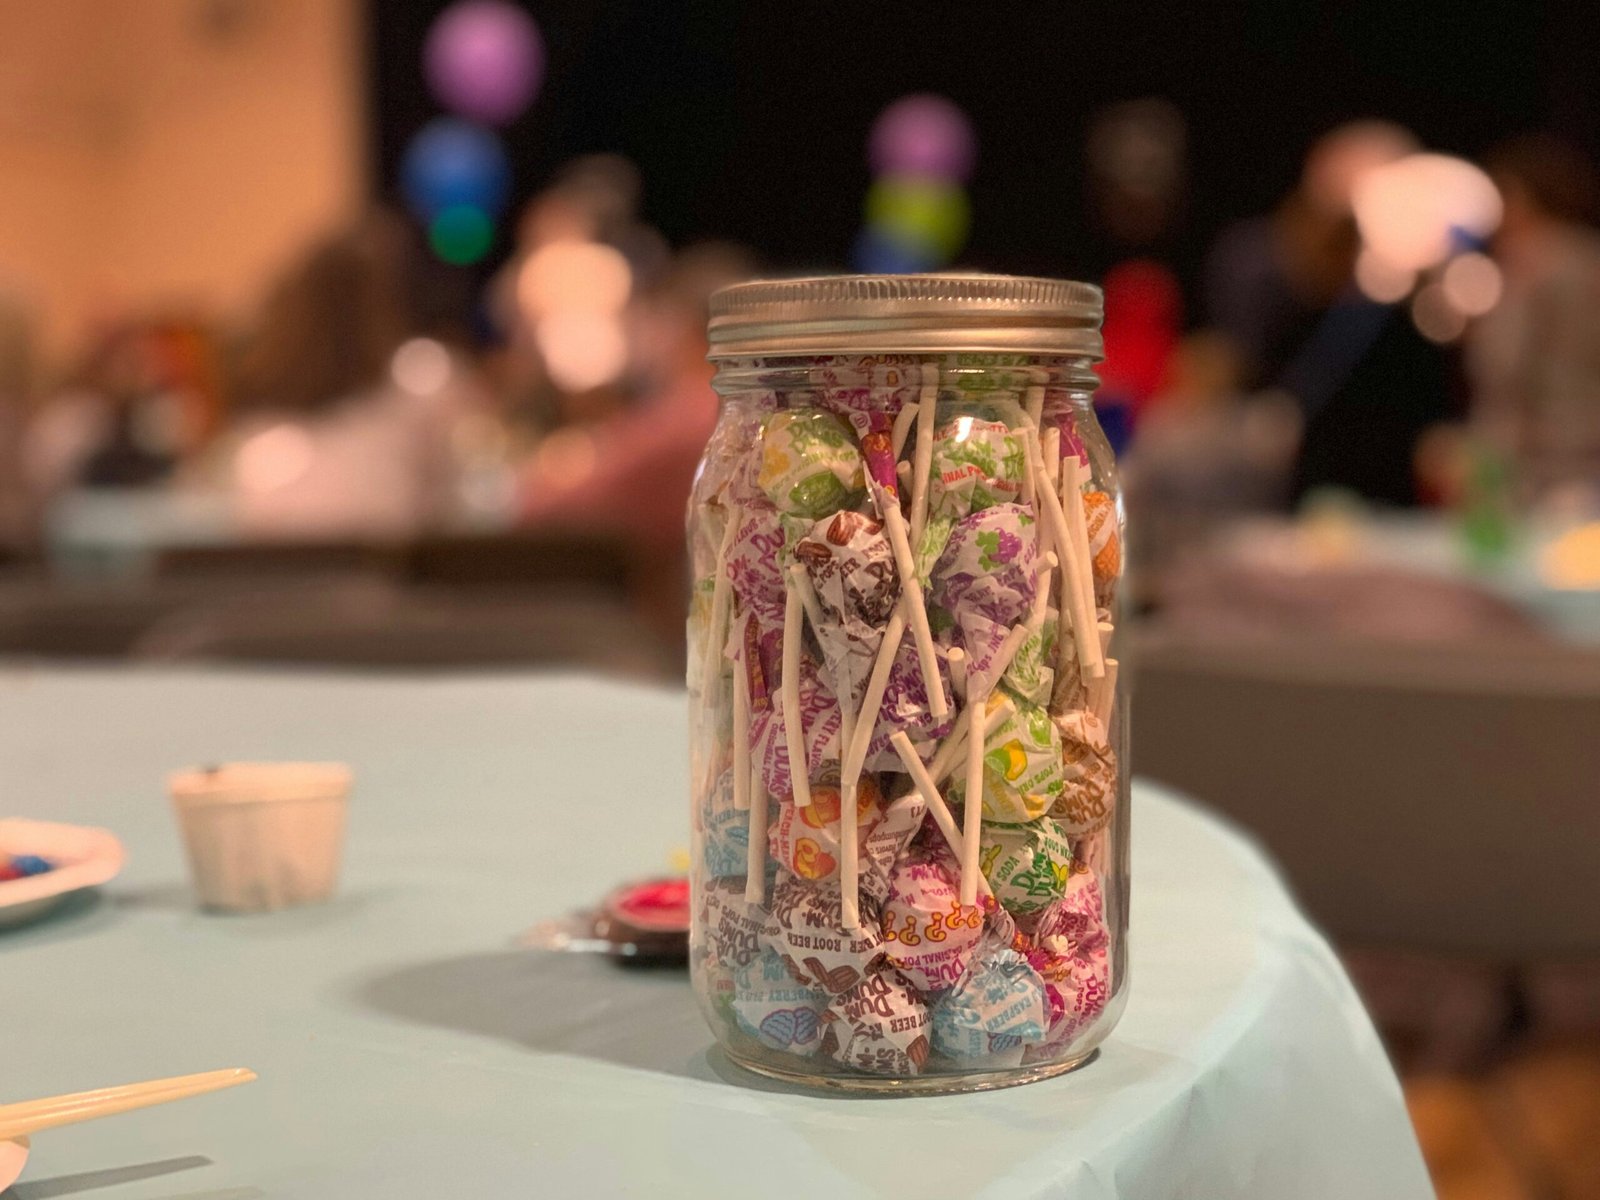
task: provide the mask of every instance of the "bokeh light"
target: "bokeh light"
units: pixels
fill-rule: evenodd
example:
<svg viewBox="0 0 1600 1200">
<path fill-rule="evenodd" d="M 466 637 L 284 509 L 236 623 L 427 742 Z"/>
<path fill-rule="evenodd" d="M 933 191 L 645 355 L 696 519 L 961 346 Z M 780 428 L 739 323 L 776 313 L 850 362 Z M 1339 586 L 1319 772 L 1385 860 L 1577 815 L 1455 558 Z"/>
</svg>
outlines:
<svg viewBox="0 0 1600 1200">
<path fill-rule="evenodd" d="M 452 364 L 448 350 L 439 342 L 431 338 L 419 337 L 408 340 L 398 347 L 391 359 L 390 374 L 395 384 L 403 390 L 416 395 L 428 395 L 436 393 L 447 384 L 452 373 Z"/>
<path fill-rule="evenodd" d="M 535 342 L 552 381 L 566 392 L 582 392 L 608 384 L 620 376 L 627 363 L 627 339 L 621 322 L 615 314 L 590 310 L 567 310 L 546 315 L 535 328 Z"/>
<path fill-rule="evenodd" d="M 1396 303 L 1409 295 L 1416 283 L 1416 271 L 1395 266 L 1369 249 L 1363 249 L 1358 255 L 1354 270 L 1355 280 L 1360 290 L 1368 299 L 1381 304 Z"/>
<path fill-rule="evenodd" d="M 966 114 L 948 98 L 926 92 L 903 97 L 886 107 L 875 121 L 869 136 L 868 160 L 875 174 L 901 174 L 962 183 L 970 177 L 976 158 L 977 143 L 972 124 Z"/>
<path fill-rule="evenodd" d="M 970 224 L 970 209 L 965 195 L 959 186 L 936 179 L 902 175 L 889 175 L 875 181 L 867 193 L 865 212 L 869 228 L 899 244 L 914 248 L 926 248 L 933 259 L 942 263 L 950 260 L 965 244 Z"/>
<path fill-rule="evenodd" d="M 1441 284 L 1434 282 L 1421 287 L 1413 298 L 1411 306 L 1412 319 L 1418 331 L 1428 340 L 1441 344 L 1453 341 L 1461 336 L 1466 326 L 1466 317 L 1450 303 Z"/>
<path fill-rule="evenodd" d="M 1445 297 L 1453 307 L 1469 318 L 1481 316 L 1492 310 L 1499 301 L 1503 288 L 1503 279 L 1500 267 L 1491 259 L 1482 253 L 1474 252 L 1461 255 L 1450 261 L 1443 270 L 1440 281 Z"/>
<path fill-rule="evenodd" d="M 444 209 L 434 217 L 429 226 L 429 241 L 436 255 L 442 260 L 453 265 L 466 266 L 482 261 L 493 243 L 494 229 L 492 221 L 483 210 L 472 204 L 457 204 Z"/>
<path fill-rule="evenodd" d="M 240 446 L 235 459 L 234 472 L 237 485 L 244 492 L 259 494 L 275 491 L 293 484 L 305 476 L 312 466 L 314 453 L 310 435 L 304 430 L 292 424 L 279 424 L 254 435 Z"/>
<path fill-rule="evenodd" d="M 469 204 L 487 214 L 500 213 L 507 201 L 511 180 L 510 169 L 500 140 L 488 130 L 455 118 L 440 118 L 428 123 L 414 138 L 405 152 L 401 170 L 402 188 L 409 204 L 420 217 L 429 222 L 448 208 Z"/>
<path fill-rule="evenodd" d="M 544 42 L 532 17 L 518 6 L 498 0 L 464 0 L 447 8 L 432 24 L 424 46 L 424 71 L 428 84 L 440 103 L 459 115 L 499 126 L 517 118 L 533 100 L 545 74 Z"/>
<path fill-rule="evenodd" d="M 617 249 L 601 243 L 578 241 L 560 241 L 543 246 L 528 258 L 520 273 L 517 284 L 519 301 L 531 317 L 540 319 L 571 312 L 615 314 L 627 303 L 632 287 L 632 273 L 626 257 Z"/>
<path fill-rule="evenodd" d="M 1463 160 L 1439 154 L 1416 154 L 1368 171 L 1356 185 L 1353 200 L 1355 214 L 1364 246 L 1393 269 L 1421 271 L 1441 263 L 1464 243 L 1484 240 L 1499 224 L 1503 207 L 1496 187 L 1482 170 Z"/>
<path fill-rule="evenodd" d="M 851 260 L 855 270 L 870 274 L 906 274 L 936 270 L 942 264 L 928 246 L 897 240 L 883 231 L 868 227 L 860 233 L 852 249 Z"/>
</svg>

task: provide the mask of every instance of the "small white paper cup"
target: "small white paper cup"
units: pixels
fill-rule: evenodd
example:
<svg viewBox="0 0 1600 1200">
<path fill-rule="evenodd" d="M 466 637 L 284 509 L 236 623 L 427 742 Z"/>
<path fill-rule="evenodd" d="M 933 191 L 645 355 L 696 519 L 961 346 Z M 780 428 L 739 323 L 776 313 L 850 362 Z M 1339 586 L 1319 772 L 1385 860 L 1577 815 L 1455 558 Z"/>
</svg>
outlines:
<svg viewBox="0 0 1600 1200">
<path fill-rule="evenodd" d="M 346 765 L 334 763 L 231 763 L 173 773 L 168 782 L 201 904 L 210 908 L 246 912 L 266 911 L 327 900 L 337 884 L 352 774 Z"/>
</svg>

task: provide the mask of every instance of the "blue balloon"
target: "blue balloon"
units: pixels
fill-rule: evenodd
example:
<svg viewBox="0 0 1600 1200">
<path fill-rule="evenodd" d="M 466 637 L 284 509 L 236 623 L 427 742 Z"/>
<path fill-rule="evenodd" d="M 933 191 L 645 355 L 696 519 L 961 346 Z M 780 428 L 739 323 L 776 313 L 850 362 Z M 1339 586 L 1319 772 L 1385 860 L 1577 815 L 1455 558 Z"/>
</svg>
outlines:
<svg viewBox="0 0 1600 1200">
<path fill-rule="evenodd" d="M 401 168 L 401 186 L 410 206 L 427 222 L 449 207 L 470 205 L 492 215 L 502 211 L 508 200 L 512 175 L 502 144 L 495 134 L 477 125 L 454 118 L 438 118 L 423 126 L 406 149 Z"/>
<path fill-rule="evenodd" d="M 920 273 L 936 269 L 939 265 L 939 256 L 934 248 L 916 244 L 911 240 L 891 235 L 878 228 L 868 227 L 861 232 L 854 244 L 851 257 L 854 270 L 870 274 L 887 274 Z"/>
</svg>

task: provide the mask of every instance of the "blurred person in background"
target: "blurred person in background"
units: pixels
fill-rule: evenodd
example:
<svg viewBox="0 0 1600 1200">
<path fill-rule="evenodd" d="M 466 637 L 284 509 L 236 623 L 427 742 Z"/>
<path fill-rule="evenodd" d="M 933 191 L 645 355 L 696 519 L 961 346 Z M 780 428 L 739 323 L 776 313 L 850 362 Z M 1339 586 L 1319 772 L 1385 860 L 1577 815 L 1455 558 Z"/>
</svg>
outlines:
<svg viewBox="0 0 1600 1200">
<path fill-rule="evenodd" d="M 25 433 L 32 397 L 32 344 L 30 314 L 22 300 L 0 288 L 0 560 L 33 541 L 33 506 L 25 475 L 24 448 Z"/>
<path fill-rule="evenodd" d="M 1600 500 L 1600 237 L 1593 225 L 1600 212 L 1600 180 L 1593 165 L 1578 149 L 1550 134 L 1534 134 L 1507 141 L 1487 155 L 1485 166 L 1503 196 L 1504 212 L 1490 249 L 1504 277 L 1499 303 L 1470 327 L 1465 356 L 1472 389 L 1471 428 L 1508 461 L 1525 498 L 1550 498 L 1557 493 L 1579 493 L 1590 506 Z"/>
<path fill-rule="evenodd" d="M 664 627 L 677 637 L 686 602 L 684 522 L 689 493 L 701 453 L 717 420 L 718 400 L 710 385 L 714 370 L 707 361 L 706 325 L 710 295 L 724 285 L 749 277 L 754 265 L 745 250 L 723 244 L 707 244 L 682 251 L 660 282 L 639 294 L 630 308 L 632 374 L 640 392 L 635 405 L 600 422 L 571 426 L 547 437 L 527 466 L 522 489 L 524 523 L 606 532 L 626 537 L 647 577 Z"/>
<path fill-rule="evenodd" d="M 1276 387 L 1296 397 L 1305 425 L 1290 499 L 1297 500 L 1318 489 L 1338 488 L 1384 504 L 1409 505 L 1417 501 L 1412 451 L 1425 429 L 1450 414 L 1454 398 L 1444 353 L 1423 338 L 1400 310 L 1368 300 L 1353 283 L 1360 240 L 1351 205 L 1354 192 L 1367 173 L 1415 151 L 1416 143 L 1405 130 L 1386 122 L 1362 121 L 1339 126 L 1311 146 L 1298 183 L 1271 213 L 1226 230 L 1209 256 L 1205 293 L 1208 319 L 1235 345 L 1246 390 Z"/>
<path fill-rule="evenodd" d="M 410 296 L 415 237 L 401 218 L 382 211 L 314 247 L 271 291 L 240 364 L 241 420 L 232 435 L 230 485 L 236 520 L 245 536 L 304 539 L 399 539 L 450 522 L 459 496 L 451 443 L 455 420 L 471 401 L 456 360 L 442 343 L 418 337 Z"/>
</svg>

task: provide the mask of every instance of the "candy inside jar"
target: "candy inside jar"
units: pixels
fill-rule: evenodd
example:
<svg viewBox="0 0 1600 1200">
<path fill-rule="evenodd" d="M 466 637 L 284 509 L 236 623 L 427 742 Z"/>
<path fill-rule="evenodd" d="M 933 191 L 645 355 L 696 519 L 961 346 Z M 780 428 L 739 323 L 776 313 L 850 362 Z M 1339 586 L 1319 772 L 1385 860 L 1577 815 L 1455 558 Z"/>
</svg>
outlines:
<svg viewBox="0 0 1600 1200">
<path fill-rule="evenodd" d="M 1127 744 L 1115 653 L 1123 529 L 1114 465 L 1090 404 L 1100 346 L 1100 292 L 1085 284 L 999 277 L 836 277 L 738 285 L 714 298 L 710 333 L 723 409 L 689 513 L 695 601 L 689 625 L 694 850 L 691 967 L 702 1010 L 728 1056 L 749 1069 L 814 1085 L 877 1090 L 961 1091 L 1040 1079 L 1083 1063 L 1114 1024 L 1126 991 Z"/>
</svg>

